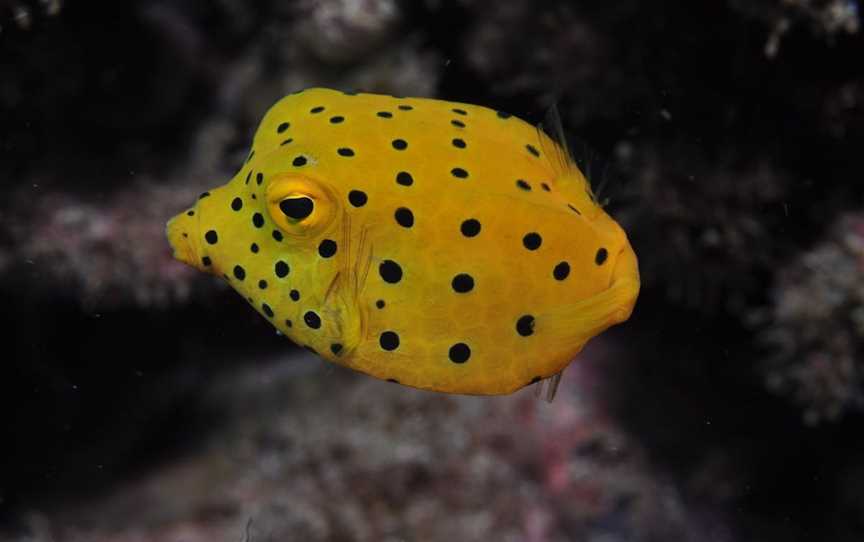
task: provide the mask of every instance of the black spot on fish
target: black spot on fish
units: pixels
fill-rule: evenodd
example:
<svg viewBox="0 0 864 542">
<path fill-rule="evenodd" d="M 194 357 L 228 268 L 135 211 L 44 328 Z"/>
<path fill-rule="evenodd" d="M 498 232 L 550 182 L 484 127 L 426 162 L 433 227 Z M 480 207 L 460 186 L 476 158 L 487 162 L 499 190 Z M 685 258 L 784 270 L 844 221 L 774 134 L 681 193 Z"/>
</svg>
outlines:
<svg viewBox="0 0 864 542">
<path fill-rule="evenodd" d="M 460 229 L 462 234 L 466 237 L 474 237 L 479 234 L 481 229 L 481 225 L 479 221 L 472 218 L 473 219 L 468 219 L 462 222 Z"/>
<path fill-rule="evenodd" d="M 315 114 L 323 112 L 325 109 L 325 107 L 321 106 L 317 106 L 310 109 L 310 113 Z"/>
<path fill-rule="evenodd" d="M 380 111 L 376 113 L 378 117 L 385 118 L 392 118 L 393 114 L 387 111 Z"/>
<path fill-rule="evenodd" d="M 569 275 L 570 271 L 570 267 L 567 261 L 562 261 L 555 266 L 553 270 L 553 276 L 556 280 L 561 281 L 565 280 Z"/>
<path fill-rule="evenodd" d="M 339 355 L 343 348 L 342 344 L 338 343 L 331 343 L 330 348 L 331 352 L 335 355 Z"/>
<path fill-rule="evenodd" d="M 457 363 L 463 363 L 467 361 L 470 357 L 471 351 L 468 345 L 464 343 L 457 343 L 450 347 L 449 352 L 449 358 L 452 362 Z"/>
<path fill-rule="evenodd" d="M 276 262 L 274 266 L 274 270 L 275 274 L 278 278 L 283 278 L 289 274 L 290 269 L 287 263 L 281 260 Z"/>
<path fill-rule="evenodd" d="M 235 265 L 233 269 L 233 275 L 239 280 L 244 280 L 246 275 L 245 271 L 243 267 L 239 265 Z"/>
<path fill-rule="evenodd" d="M 344 147 L 337 149 L 337 153 L 341 156 L 346 157 L 351 157 L 355 155 L 354 151 L 350 148 Z"/>
<path fill-rule="evenodd" d="M 451 281 L 451 285 L 454 291 L 458 293 L 465 293 L 469 292 L 473 289 L 474 285 L 474 279 L 468 274 L 464 273 L 460 273 L 455 276 Z"/>
<path fill-rule="evenodd" d="M 534 330 L 535 318 L 531 315 L 522 315 L 517 321 L 516 325 L 516 329 L 519 335 L 524 336 L 529 336 L 533 334 Z"/>
<path fill-rule="evenodd" d="M 462 149 L 466 148 L 466 144 L 464 140 L 460 138 L 455 138 L 453 139 L 452 140 L 452 145 L 455 147 Z"/>
<path fill-rule="evenodd" d="M 400 341 L 398 334 L 392 331 L 384 331 L 379 338 L 379 343 L 382 349 L 389 351 L 395 350 L 399 347 Z"/>
<path fill-rule="evenodd" d="M 396 262 L 392 260 L 383 260 L 379 266 L 379 274 L 385 282 L 393 284 L 397 283 L 402 279 L 403 271 L 400 265 Z"/>
<path fill-rule="evenodd" d="M 304 321 L 307 326 L 312 329 L 319 329 L 321 326 L 321 320 L 318 314 L 313 311 L 308 311 L 304 313 Z"/>
<path fill-rule="evenodd" d="M 465 169 L 458 167 L 454 167 L 456 168 L 451 169 L 451 173 L 454 177 L 461 178 L 463 179 L 468 177 L 468 173 Z"/>
<path fill-rule="evenodd" d="M 348 199 L 352 206 L 357 207 L 361 207 L 366 204 L 368 199 L 366 193 L 362 191 L 358 190 L 352 190 L 349 192 Z"/>
<path fill-rule="evenodd" d="M 401 139 L 396 139 L 392 141 L 392 145 L 394 149 L 399 150 L 404 150 L 406 149 L 408 145 L 406 141 Z"/>
<path fill-rule="evenodd" d="M 329 120 L 331 124 L 337 124 L 341 123 L 345 120 L 343 116 L 334 116 L 329 119 Z"/>
<path fill-rule="evenodd" d="M 527 250 L 536 250 L 540 247 L 542 243 L 542 239 L 540 235 L 536 232 L 532 232 L 527 234 L 523 237 L 523 244 Z"/>
<path fill-rule="evenodd" d="M 597 252 L 595 258 L 595 262 L 597 265 L 601 265 L 606 261 L 608 254 L 607 250 L 604 248 L 600 248 Z"/>
<path fill-rule="evenodd" d="M 325 239 L 319 244 L 318 251 L 320 256 L 324 258 L 330 258 L 335 254 L 337 250 L 337 246 L 336 242 L 330 239 Z"/>
<path fill-rule="evenodd" d="M 406 186 L 411 186 L 413 183 L 413 178 L 411 174 L 407 172 L 402 171 L 397 174 L 396 178 L 396 182 L 401 185 Z"/>
<path fill-rule="evenodd" d="M 282 122 L 284 123 L 279 124 L 277 128 L 277 133 L 282 134 L 280 133 L 284 133 L 290 126 L 290 123 L 286 122 Z"/>
<path fill-rule="evenodd" d="M 401 226 L 407 228 L 411 228 L 414 223 L 414 217 L 412 212 L 410 209 L 402 207 L 396 210 L 395 215 L 396 222 Z"/>
<path fill-rule="evenodd" d="M 242 209 L 243 205 L 242 199 L 238 197 L 236 197 L 231 201 L 231 206 L 232 210 L 236 211 L 240 211 Z"/>
<path fill-rule="evenodd" d="M 218 235 L 216 231 L 214 230 L 208 230 L 205 234 L 205 239 L 207 243 L 212 245 L 217 243 L 218 241 Z"/>
<path fill-rule="evenodd" d="M 531 188 L 530 184 L 525 181 L 519 178 L 516 182 L 517 187 L 522 190 L 526 191 L 530 191 L 532 189 Z"/>
<path fill-rule="evenodd" d="M 530 144 L 526 144 L 526 148 L 533 156 L 537 157 L 541 156 L 539 152 L 535 147 Z"/>
<path fill-rule="evenodd" d="M 452 121 L 451 119 L 451 124 L 456 127 L 460 128 L 464 128 L 465 126 L 465 124 L 461 121 L 457 119 L 453 119 Z"/>
<path fill-rule="evenodd" d="M 291 300 L 296 302 L 300 300 L 300 293 L 297 289 L 292 289 L 289 294 Z"/>
<path fill-rule="evenodd" d="M 253 224 L 256 228 L 260 228 L 263 227 L 264 223 L 264 218 L 262 214 L 257 212 L 253 214 L 252 220 Z"/>
<path fill-rule="evenodd" d="M 274 317 L 274 313 L 272 309 L 268 304 L 264 303 L 262 303 L 262 310 L 268 318 L 272 318 Z"/>
</svg>

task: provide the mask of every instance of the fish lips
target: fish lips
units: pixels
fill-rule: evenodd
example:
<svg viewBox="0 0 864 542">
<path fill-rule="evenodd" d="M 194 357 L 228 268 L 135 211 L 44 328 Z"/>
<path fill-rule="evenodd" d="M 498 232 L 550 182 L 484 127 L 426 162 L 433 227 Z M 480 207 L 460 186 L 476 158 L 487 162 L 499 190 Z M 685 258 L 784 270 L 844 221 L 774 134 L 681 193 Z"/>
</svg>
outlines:
<svg viewBox="0 0 864 542">
<path fill-rule="evenodd" d="M 202 271 L 209 271 L 202 260 L 200 247 L 198 242 L 201 238 L 199 231 L 199 224 L 197 218 L 197 213 L 194 209 L 190 211 L 186 211 L 175 216 L 167 222 L 166 233 L 170 245 L 173 251 L 173 257 L 183 263 Z"/>
</svg>

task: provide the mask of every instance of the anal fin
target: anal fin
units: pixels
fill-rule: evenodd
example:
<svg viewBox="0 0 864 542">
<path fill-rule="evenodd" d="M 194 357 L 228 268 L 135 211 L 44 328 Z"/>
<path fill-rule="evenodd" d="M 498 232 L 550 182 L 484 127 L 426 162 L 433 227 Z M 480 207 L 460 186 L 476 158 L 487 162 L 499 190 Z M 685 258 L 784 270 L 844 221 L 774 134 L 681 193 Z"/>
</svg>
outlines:
<svg viewBox="0 0 864 542">
<path fill-rule="evenodd" d="M 546 402 L 551 403 L 555 398 L 563 373 L 563 369 L 562 371 L 541 380 L 535 384 L 535 397 L 539 399 L 544 396 L 544 387 L 545 389 L 545 398 Z"/>
</svg>

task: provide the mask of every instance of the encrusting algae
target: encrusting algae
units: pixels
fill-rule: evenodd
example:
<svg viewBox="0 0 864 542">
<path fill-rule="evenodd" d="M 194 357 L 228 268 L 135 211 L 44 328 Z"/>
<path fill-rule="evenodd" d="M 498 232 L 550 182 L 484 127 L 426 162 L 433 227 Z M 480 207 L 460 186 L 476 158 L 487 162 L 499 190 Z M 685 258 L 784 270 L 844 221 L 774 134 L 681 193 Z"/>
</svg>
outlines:
<svg viewBox="0 0 864 542">
<path fill-rule="evenodd" d="M 590 338 L 630 317 L 640 288 L 637 259 L 622 228 L 597 204 L 586 180 L 564 149 L 540 130 L 515 117 L 480 106 L 437 100 L 310 89 L 284 97 L 268 111 L 257 131 L 247 162 L 229 183 L 201 195 L 195 206 L 169 221 L 167 233 L 177 259 L 200 270 L 223 277 L 283 334 L 327 359 L 378 378 L 435 391 L 472 394 L 504 394 L 561 373 Z"/>
</svg>

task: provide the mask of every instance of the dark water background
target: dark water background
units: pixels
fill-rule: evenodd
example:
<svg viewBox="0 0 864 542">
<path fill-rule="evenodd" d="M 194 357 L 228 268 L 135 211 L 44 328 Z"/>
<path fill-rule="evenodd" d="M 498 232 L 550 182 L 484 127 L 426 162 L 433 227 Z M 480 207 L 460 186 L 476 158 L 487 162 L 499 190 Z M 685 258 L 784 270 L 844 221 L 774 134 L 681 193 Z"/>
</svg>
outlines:
<svg viewBox="0 0 864 542">
<path fill-rule="evenodd" d="M 0 2 L 0 484 L 0 540 L 329 540 L 854 541 L 864 539 L 864 427 L 861 373 L 864 330 L 864 50 L 859 3 L 852 1 L 731 0 L 723 2 L 409 1 L 404 0 L 40 2 Z M 593 183 L 605 182 L 610 211 L 627 230 L 640 259 L 644 287 L 632 320 L 597 339 L 567 374 L 559 398 L 548 406 L 527 390 L 506 398 L 449 397 L 393 386 L 322 364 L 275 334 L 237 295 L 171 261 L 162 225 L 204 189 L 225 182 L 245 158 L 251 134 L 267 107 L 285 93 L 313 85 L 486 104 L 538 123 L 554 102 Z"/>
</svg>

